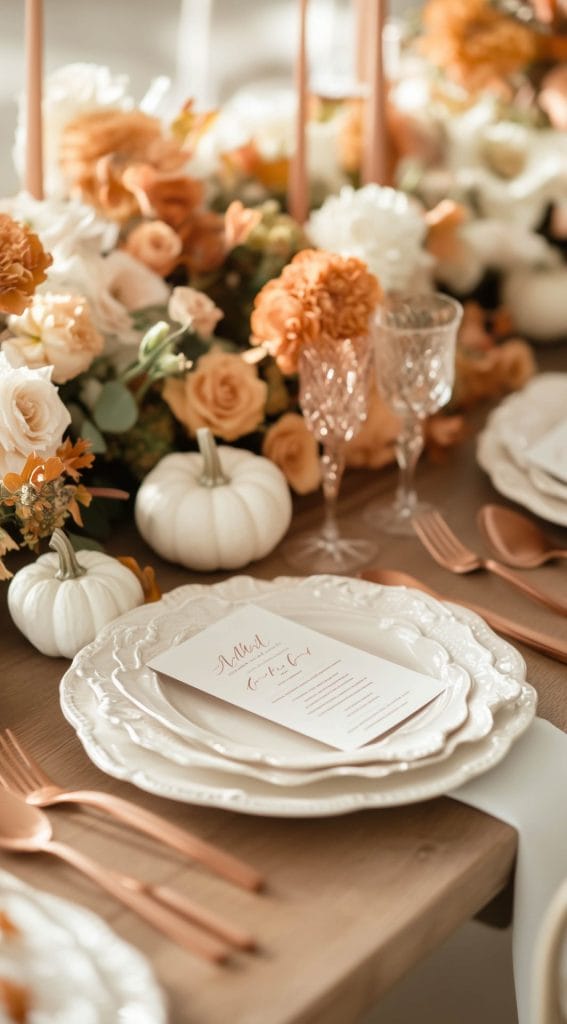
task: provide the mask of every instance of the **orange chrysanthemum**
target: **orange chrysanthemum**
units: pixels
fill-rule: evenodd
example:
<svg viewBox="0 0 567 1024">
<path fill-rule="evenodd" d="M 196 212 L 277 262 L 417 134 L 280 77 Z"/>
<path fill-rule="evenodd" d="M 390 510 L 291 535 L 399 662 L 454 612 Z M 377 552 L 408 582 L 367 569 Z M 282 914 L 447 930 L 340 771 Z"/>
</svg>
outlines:
<svg viewBox="0 0 567 1024">
<path fill-rule="evenodd" d="M 536 58 L 541 50 L 538 36 L 532 29 L 498 10 L 486 0 L 428 0 L 423 13 L 424 36 L 421 42 L 421 50 L 452 79 L 469 90 L 475 91 L 522 70 Z"/>
<path fill-rule="evenodd" d="M 46 279 L 46 271 L 52 262 L 51 256 L 45 252 L 39 238 L 24 225 L 14 221 L 8 214 L 0 213 L 0 313 L 9 314 L 22 314 L 37 286 Z"/>
<path fill-rule="evenodd" d="M 59 154 L 62 172 L 71 189 L 104 214 L 122 222 L 139 212 L 137 199 L 130 189 L 121 180 L 125 170 L 132 164 L 144 163 L 158 171 L 167 173 L 177 170 L 186 159 L 178 142 L 163 135 L 161 121 L 138 110 L 126 111 L 111 109 L 100 109 L 82 114 L 67 124 L 63 130 Z"/>
<path fill-rule="evenodd" d="M 375 276 L 371 274 L 364 262 L 354 257 L 345 257 L 322 250 L 307 249 L 298 253 L 277 279 L 270 281 L 257 295 L 251 321 L 252 344 L 265 344 L 284 373 L 296 373 L 299 353 L 302 345 L 332 345 L 334 339 L 345 338 L 355 339 L 366 335 L 370 317 L 381 298 L 381 289 Z"/>
</svg>

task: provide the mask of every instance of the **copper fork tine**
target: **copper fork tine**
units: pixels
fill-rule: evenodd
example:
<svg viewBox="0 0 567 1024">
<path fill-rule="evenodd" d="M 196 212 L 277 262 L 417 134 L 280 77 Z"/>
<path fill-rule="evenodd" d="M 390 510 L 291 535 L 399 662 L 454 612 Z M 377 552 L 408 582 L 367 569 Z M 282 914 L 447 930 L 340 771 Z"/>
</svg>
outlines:
<svg viewBox="0 0 567 1024">
<path fill-rule="evenodd" d="M 256 870 L 231 854 L 136 804 L 107 792 L 95 790 L 68 790 L 57 785 L 40 767 L 9 729 L 0 738 L 0 751 L 3 755 L 0 776 L 4 777 L 3 787 L 16 789 L 24 795 L 28 803 L 43 807 L 64 803 L 76 803 L 88 805 L 106 813 L 125 824 L 146 834 L 207 867 L 219 875 L 248 890 L 259 890 L 264 880 Z"/>
<path fill-rule="evenodd" d="M 414 530 L 425 547 L 440 566 L 458 574 L 466 574 L 479 569 L 484 569 L 502 578 L 533 599 L 547 607 L 567 616 L 567 601 L 543 591 L 501 563 L 491 558 L 485 559 L 462 543 L 453 532 L 439 512 L 435 510 L 413 518 Z"/>
<path fill-rule="evenodd" d="M 24 751 L 11 730 L 7 729 L 4 734 L 0 734 L 0 753 L 3 758 L 2 767 L 0 771 L 0 781 L 6 775 L 5 788 L 16 789 L 20 792 L 25 793 L 53 784 L 49 778 L 31 756 Z"/>
</svg>

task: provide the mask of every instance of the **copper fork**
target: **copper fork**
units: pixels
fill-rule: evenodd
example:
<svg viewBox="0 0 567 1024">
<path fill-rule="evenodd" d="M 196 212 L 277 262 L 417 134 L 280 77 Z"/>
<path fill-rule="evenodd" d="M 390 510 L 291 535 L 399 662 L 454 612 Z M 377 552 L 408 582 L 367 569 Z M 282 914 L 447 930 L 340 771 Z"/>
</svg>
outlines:
<svg viewBox="0 0 567 1024">
<path fill-rule="evenodd" d="M 567 616 L 567 601 L 544 592 L 501 563 L 491 558 L 483 558 L 462 543 L 450 528 L 438 511 L 434 509 L 416 516 L 412 521 L 414 529 L 424 546 L 440 566 L 458 574 L 465 574 L 478 570 L 484 569 L 502 578 L 533 599 L 547 607 Z"/>
<path fill-rule="evenodd" d="M 92 790 L 70 790 L 62 788 L 51 779 L 18 740 L 10 729 L 6 729 L 0 736 L 0 784 L 24 797 L 29 804 L 42 808 L 65 803 L 77 803 L 93 807 L 204 865 L 219 875 L 243 888 L 254 891 L 261 888 L 263 880 L 257 871 L 242 861 L 161 817 L 127 800 L 102 791 Z"/>
</svg>

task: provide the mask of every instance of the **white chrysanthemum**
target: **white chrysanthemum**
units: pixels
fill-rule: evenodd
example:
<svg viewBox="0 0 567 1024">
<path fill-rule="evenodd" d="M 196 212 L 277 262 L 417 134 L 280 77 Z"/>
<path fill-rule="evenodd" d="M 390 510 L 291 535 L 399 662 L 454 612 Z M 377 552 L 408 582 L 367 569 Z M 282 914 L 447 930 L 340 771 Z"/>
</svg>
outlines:
<svg viewBox="0 0 567 1024">
<path fill-rule="evenodd" d="M 355 256 L 365 261 L 370 269 L 378 278 L 384 290 L 425 287 L 431 260 L 422 247 L 427 230 L 421 207 L 403 193 L 393 189 L 371 184 L 358 190 L 346 185 L 338 195 L 327 198 L 320 209 L 312 214 L 307 226 L 307 233 L 316 246 L 346 256 Z"/>
<path fill-rule="evenodd" d="M 73 254 L 94 254 L 99 255 L 114 248 L 118 235 L 118 226 L 98 216 L 92 207 L 77 200 L 63 200 L 53 199 L 37 200 L 28 193 L 22 192 L 13 197 L 0 200 L 0 212 L 6 212 L 15 219 L 26 224 L 39 236 L 45 250 L 51 254 L 56 266 L 58 260 L 67 258 Z"/>
<path fill-rule="evenodd" d="M 42 108 L 44 151 L 44 187 L 47 195 L 65 195 L 65 187 L 58 163 L 60 138 L 62 130 L 67 123 L 80 114 L 99 108 L 131 109 L 135 103 L 128 93 L 130 84 L 128 75 L 114 75 L 108 67 L 88 63 L 73 63 L 59 68 L 45 79 Z M 25 160 L 25 109 L 22 97 L 19 104 L 19 111 L 13 153 L 14 162 L 19 175 L 23 175 Z"/>
</svg>

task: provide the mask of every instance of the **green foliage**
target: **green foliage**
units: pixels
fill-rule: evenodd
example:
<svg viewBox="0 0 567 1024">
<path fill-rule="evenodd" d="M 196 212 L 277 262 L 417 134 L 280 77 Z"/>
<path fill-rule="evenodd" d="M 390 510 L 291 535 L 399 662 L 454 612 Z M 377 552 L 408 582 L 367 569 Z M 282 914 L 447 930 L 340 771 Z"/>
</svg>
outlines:
<svg viewBox="0 0 567 1024">
<path fill-rule="evenodd" d="M 97 427 L 104 433 L 121 433 L 130 429 L 135 423 L 138 417 L 138 406 L 132 394 L 127 387 L 118 380 L 113 380 L 104 384 L 93 410 L 93 416 Z"/>
</svg>

